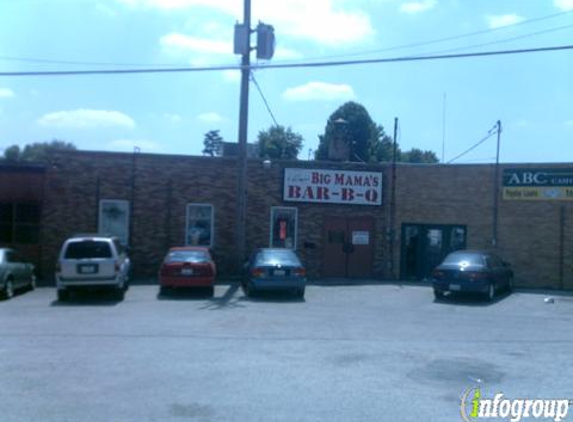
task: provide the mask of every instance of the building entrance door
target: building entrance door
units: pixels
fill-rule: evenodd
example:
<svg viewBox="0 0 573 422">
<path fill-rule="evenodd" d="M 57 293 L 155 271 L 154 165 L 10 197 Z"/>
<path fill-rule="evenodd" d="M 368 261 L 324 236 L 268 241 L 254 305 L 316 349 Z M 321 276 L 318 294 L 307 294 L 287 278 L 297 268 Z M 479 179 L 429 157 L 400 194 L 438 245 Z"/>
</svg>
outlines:
<svg viewBox="0 0 573 422">
<path fill-rule="evenodd" d="M 440 264 L 447 254 L 453 251 L 466 248 L 466 226 L 448 225 L 408 224 L 402 224 L 401 259 L 401 278 L 412 280 L 421 280 L 430 276 L 433 269 Z"/>
<path fill-rule="evenodd" d="M 374 233 L 374 219 L 367 217 L 326 217 L 324 225 L 324 247 L 322 271 L 323 277 L 355 278 L 367 278 L 372 276 Z"/>
</svg>

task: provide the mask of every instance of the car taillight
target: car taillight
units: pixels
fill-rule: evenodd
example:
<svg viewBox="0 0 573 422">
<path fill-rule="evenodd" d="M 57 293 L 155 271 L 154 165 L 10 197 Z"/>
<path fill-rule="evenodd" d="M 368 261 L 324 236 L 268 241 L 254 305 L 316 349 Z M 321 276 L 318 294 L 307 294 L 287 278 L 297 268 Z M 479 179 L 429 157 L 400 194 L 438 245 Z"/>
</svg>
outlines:
<svg viewBox="0 0 573 422">
<path fill-rule="evenodd" d="M 264 270 L 260 268 L 253 268 L 251 271 L 251 275 L 254 277 L 263 277 L 264 273 Z"/>
<path fill-rule="evenodd" d="M 444 278 L 445 274 L 443 271 L 439 270 L 434 270 L 433 272 L 433 276 L 434 278 L 439 280 Z"/>
<path fill-rule="evenodd" d="M 305 268 L 301 267 L 297 268 L 296 267 L 293 271 L 294 275 L 300 277 L 304 277 L 306 276 L 306 272 Z"/>
</svg>

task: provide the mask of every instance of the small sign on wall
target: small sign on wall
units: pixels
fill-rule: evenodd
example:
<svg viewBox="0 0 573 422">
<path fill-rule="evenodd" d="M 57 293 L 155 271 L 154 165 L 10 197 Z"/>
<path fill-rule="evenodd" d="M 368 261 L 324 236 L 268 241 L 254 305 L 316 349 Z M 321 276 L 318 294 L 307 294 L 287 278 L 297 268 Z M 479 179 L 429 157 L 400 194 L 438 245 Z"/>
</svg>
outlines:
<svg viewBox="0 0 573 422">
<path fill-rule="evenodd" d="M 352 244 L 355 245 L 369 245 L 370 243 L 369 239 L 370 241 L 369 231 L 352 231 Z"/>
</svg>

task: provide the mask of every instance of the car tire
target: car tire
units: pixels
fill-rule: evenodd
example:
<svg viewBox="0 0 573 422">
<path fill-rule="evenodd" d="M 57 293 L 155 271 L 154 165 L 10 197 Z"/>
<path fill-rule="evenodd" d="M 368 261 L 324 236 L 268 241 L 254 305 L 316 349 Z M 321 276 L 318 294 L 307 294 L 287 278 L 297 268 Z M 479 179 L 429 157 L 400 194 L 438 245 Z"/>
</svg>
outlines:
<svg viewBox="0 0 573 422">
<path fill-rule="evenodd" d="M 3 296 L 5 300 L 11 299 L 14 295 L 14 287 L 12 278 L 9 277 L 6 281 L 4 287 Z"/>
<path fill-rule="evenodd" d="M 58 289 L 57 292 L 57 298 L 59 302 L 67 302 L 69 299 L 69 292 L 63 289 Z"/>
<path fill-rule="evenodd" d="M 207 288 L 207 295 L 212 298 L 213 297 L 215 292 L 215 288 L 212 286 Z"/>
<path fill-rule="evenodd" d="M 303 300 L 305 296 L 305 289 L 304 287 L 299 289 L 296 292 L 296 297 L 299 299 Z"/>
<path fill-rule="evenodd" d="M 438 300 L 440 300 L 444 298 L 444 292 L 436 289 L 433 290 L 433 291 L 435 299 Z"/>
<path fill-rule="evenodd" d="M 512 276 L 511 275 L 508 279 L 507 290 L 508 293 L 512 293 L 514 289 L 514 281 Z"/>
<path fill-rule="evenodd" d="M 495 287 L 493 283 L 491 283 L 488 285 L 488 289 L 485 295 L 485 300 L 488 302 L 492 302 L 495 296 Z"/>
<path fill-rule="evenodd" d="M 164 297 L 169 295 L 170 291 L 170 289 L 169 288 L 164 286 L 160 286 L 159 291 L 159 295 Z"/>
<path fill-rule="evenodd" d="M 247 297 L 253 297 L 255 294 L 255 289 L 252 284 L 253 283 L 247 283 L 246 288 L 246 293 Z"/>
<path fill-rule="evenodd" d="M 37 286 L 37 281 L 35 276 L 33 275 L 30 282 L 29 289 L 31 291 L 35 290 Z"/>
</svg>

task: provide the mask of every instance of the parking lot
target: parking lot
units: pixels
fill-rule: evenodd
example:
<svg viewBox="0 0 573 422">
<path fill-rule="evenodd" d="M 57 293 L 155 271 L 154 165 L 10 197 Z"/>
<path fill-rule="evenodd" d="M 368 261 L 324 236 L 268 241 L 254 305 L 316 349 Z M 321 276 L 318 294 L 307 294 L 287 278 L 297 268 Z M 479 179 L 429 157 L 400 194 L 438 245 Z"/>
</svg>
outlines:
<svg viewBox="0 0 573 422">
<path fill-rule="evenodd" d="M 460 398 L 467 389 L 480 384 L 483 394 L 491 396 L 500 391 L 509 398 L 573 398 L 573 296 L 556 294 L 554 303 L 545 303 L 546 294 L 518 292 L 486 303 L 466 295 L 435 303 L 430 287 L 402 285 L 308 286 L 305 301 L 278 294 L 247 299 L 237 285 L 217 285 L 214 298 L 188 293 L 166 298 L 157 297 L 158 286 L 144 285 L 132 286 L 121 303 L 103 294 L 77 296 L 68 303 L 57 303 L 55 289 L 43 287 L 0 303 L 0 405 L 2 422 L 15 421 L 250 421 L 460 421 Z"/>
</svg>

